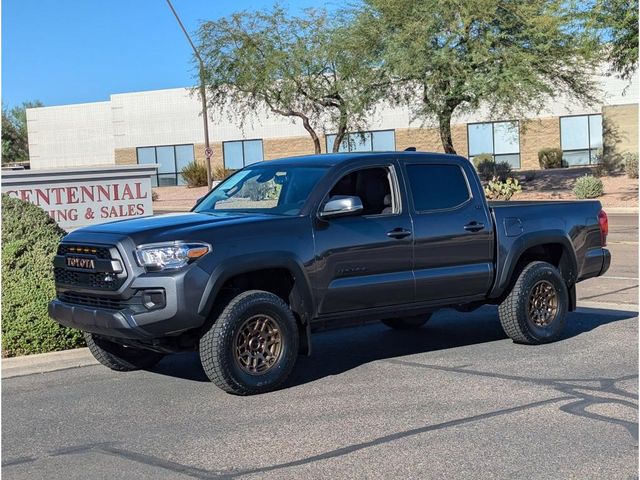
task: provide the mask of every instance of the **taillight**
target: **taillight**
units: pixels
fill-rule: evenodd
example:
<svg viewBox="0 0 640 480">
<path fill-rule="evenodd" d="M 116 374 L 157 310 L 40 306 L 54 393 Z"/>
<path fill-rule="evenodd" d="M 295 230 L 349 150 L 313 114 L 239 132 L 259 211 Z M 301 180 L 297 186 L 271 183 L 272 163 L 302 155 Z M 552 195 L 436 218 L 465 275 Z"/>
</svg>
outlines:
<svg viewBox="0 0 640 480">
<path fill-rule="evenodd" d="M 598 220 L 600 228 L 601 233 L 602 247 L 606 246 L 606 241 L 609 230 L 608 221 L 608 217 L 605 211 L 601 210 L 598 216 Z"/>
</svg>

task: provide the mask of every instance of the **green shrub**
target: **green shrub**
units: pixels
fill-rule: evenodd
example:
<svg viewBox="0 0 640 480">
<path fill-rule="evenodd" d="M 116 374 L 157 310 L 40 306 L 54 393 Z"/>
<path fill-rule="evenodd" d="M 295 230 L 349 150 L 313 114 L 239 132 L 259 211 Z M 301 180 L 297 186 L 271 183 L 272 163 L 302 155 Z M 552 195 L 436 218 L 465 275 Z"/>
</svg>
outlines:
<svg viewBox="0 0 640 480">
<path fill-rule="evenodd" d="M 503 182 L 511 175 L 512 171 L 510 164 L 507 162 L 502 162 L 496 163 L 491 155 L 482 154 L 482 159 L 476 162 L 479 156 L 474 158 L 474 163 L 479 176 L 484 181 L 488 181 L 497 176 Z"/>
<path fill-rule="evenodd" d="M 624 154 L 624 161 L 625 171 L 627 174 L 628 178 L 633 178 L 638 179 L 638 153 L 632 153 L 628 152 Z"/>
<path fill-rule="evenodd" d="M 561 149 L 557 148 L 547 148 L 539 151 L 538 155 L 540 167 L 543 169 L 548 169 L 559 168 L 563 167 L 563 153 Z"/>
<path fill-rule="evenodd" d="M 497 162 L 495 168 L 495 172 L 494 176 L 498 177 L 500 181 L 505 182 L 512 174 L 512 170 L 511 165 L 507 162 Z"/>
<path fill-rule="evenodd" d="M 597 198 L 603 195 L 604 191 L 602 181 L 598 178 L 591 175 L 586 175 L 577 179 L 574 185 L 573 192 L 578 199 L 586 199 Z"/>
<path fill-rule="evenodd" d="M 182 169 L 181 174 L 184 179 L 189 187 L 196 187 L 207 186 L 207 171 L 206 166 L 200 163 L 193 161 L 187 165 Z"/>
<path fill-rule="evenodd" d="M 77 330 L 63 327 L 48 317 L 48 302 L 55 297 L 52 262 L 59 242 L 65 233 L 42 209 L 29 203 L 2 195 L 2 316 L 2 356 L 12 356 L 47 352 L 79 347 L 84 345 L 81 333 Z"/>
<path fill-rule="evenodd" d="M 516 178 L 508 178 L 503 181 L 497 177 L 493 177 L 491 181 L 484 187 L 485 195 L 489 200 L 502 200 L 509 201 L 514 195 L 522 190 L 521 186 Z"/>
<path fill-rule="evenodd" d="M 492 154 L 486 153 L 482 153 L 478 155 L 476 155 L 473 159 L 473 163 L 476 168 L 481 164 L 487 161 L 491 161 L 492 162 L 494 161 L 493 156 Z"/>
<path fill-rule="evenodd" d="M 496 168 L 496 164 L 492 157 L 490 158 L 484 159 L 475 163 L 475 166 L 479 176 L 482 181 L 488 181 L 494 176 Z"/>
<path fill-rule="evenodd" d="M 212 176 L 213 180 L 217 180 L 221 181 L 225 179 L 229 176 L 235 171 L 233 170 L 225 169 L 224 166 L 220 165 L 215 165 L 213 168 L 212 172 Z"/>
</svg>

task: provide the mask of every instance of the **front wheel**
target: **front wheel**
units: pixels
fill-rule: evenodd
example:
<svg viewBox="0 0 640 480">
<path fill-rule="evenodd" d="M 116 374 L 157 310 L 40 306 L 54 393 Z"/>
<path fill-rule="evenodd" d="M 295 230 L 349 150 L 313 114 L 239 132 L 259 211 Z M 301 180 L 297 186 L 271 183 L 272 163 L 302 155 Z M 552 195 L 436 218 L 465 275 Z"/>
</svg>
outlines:
<svg viewBox="0 0 640 480">
<path fill-rule="evenodd" d="M 84 332 L 85 341 L 94 358 L 103 365 L 115 371 L 131 371 L 150 368 L 157 364 L 164 356 L 162 353 L 122 345 L 105 339 L 90 333 Z"/>
<path fill-rule="evenodd" d="M 499 307 L 499 317 L 505 333 L 517 343 L 532 344 L 548 343 L 558 339 L 565 327 L 569 301 L 568 290 L 566 285 L 558 270 L 552 265 L 546 262 L 536 261 L 527 265 L 520 274 L 512 290 Z"/>
<path fill-rule="evenodd" d="M 279 297 L 269 292 L 255 290 L 243 292 L 232 299 L 224 309 L 219 317 L 203 335 L 200 340 L 200 357 L 205 373 L 211 381 L 226 392 L 239 395 L 248 395 L 262 393 L 275 389 L 283 383 L 292 371 L 298 354 L 299 339 L 296 320 L 288 305 Z"/>
</svg>

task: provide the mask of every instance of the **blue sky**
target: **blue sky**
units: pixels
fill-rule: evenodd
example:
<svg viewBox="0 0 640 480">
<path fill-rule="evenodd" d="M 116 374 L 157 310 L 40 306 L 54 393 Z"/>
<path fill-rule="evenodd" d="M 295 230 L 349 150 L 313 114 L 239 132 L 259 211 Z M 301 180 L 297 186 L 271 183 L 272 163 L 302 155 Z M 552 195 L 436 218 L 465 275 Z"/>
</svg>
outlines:
<svg viewBox="0 0 640 480">
<path fill-rule="evenodd" d="M 195 84 L 191 50 L 165 0 L 2 0 L 2 101 L 10 107 L 28 100 L 40 99 L 46 106 L 108 100 L 109 94 L 187 86 Z M 205 0 L 171 0 L 187 29 L 192 33 L 197 29 L 200 21 L 222 17 L 236 11 L 257 9 L 271 6 L 274 0 L 241 0 L 227 1 Z M 281 3 L 295 13 L 304 8 L 322 6 L 323 2 L 308 0 L 292 0 Z M 327 2 L 328 7 L 336 4 Z"/>
</svg>

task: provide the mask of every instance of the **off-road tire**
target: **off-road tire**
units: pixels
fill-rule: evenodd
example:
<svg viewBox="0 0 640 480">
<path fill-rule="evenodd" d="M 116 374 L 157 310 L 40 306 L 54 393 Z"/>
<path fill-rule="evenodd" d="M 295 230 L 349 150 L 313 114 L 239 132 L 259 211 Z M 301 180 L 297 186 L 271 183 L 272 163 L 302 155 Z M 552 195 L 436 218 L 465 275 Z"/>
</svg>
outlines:
<svg viewBox="0 0 640 480">
<path fill-rule="evenodd" d="M 115 371 L 125 372 L 151 368 L 159 362 L 164 356 L 162 353 L 120 345 L 89 333 L 84 332 L 84 337 L 87 345 L 94 358 L 103 365 Z"/>
<path fill-rule="evenodd" d="M 216 320 L 200 338 L 199 349 L 202 366 L 207 376 L 216 386 L 229 393 L 239 395 L 252 395 L 266 392 L 276 389 L 287 379 L 295 365 L 299 348 L 299 335 L 296 320 L 288 305 L 280 298 L 272 293 L 256 290 L 251 290 L 239 294 L 230 301 Z M 250 374 L 242 368 L 236 357 L 236 338 L 238 331 L 246 321 L 257 315 L 268 315 L 277 325 L 280 332 L 282 343 L 279 357 L 266 372 L 259 374 Z"/>
<path fill-rule="evenodd" d="M 557 268 L 547 262 L 536 261 L 527 265 L 519 275 L 511 291 L 499 306 L 499 318 L 505 332 L 515 343 L 530 344 L 550 343 L 558 339 L 562 333 L 566 324 L 569 301 L 568 289 Z M 534 287 L 544 280 L 554 288 L 557 299 L 556 314 L 547 326 L 536 325 L 529 315 L 530 300 Z"/>
<path fill-rule="evenodd" d="M 416 316 L 409 317 L 405 317 L 386 319 L 382 320 L 382 323 L 389 327 L 393 329 L 400 330 L 413 330 L 421 328 L 424 325 L 430 320 L 432 314 L 428 312 L 428 314 Z"/>
</svg>

